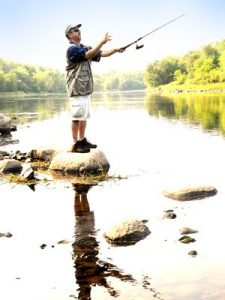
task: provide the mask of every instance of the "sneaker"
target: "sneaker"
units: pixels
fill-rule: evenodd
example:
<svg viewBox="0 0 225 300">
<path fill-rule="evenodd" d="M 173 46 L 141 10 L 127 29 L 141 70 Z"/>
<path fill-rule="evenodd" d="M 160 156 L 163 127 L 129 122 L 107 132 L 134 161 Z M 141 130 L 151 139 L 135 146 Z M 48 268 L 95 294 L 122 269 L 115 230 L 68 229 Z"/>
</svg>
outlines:
<svg viewBox="0 0 225 300">
<path fill-rule="evenodd" d="M 86 147 L 83 146 L 81 141 L 77 141 L 72 147 L 72 148 L 71 152 L 82 153 L 86 153 L 90 152 L 90 149 Z"/>
<path fill-rule="evenodd" d="M 97 148 L 97 145 L 95 144 L 90 143 L 85 137 L 83 140 L 81 140 L 82 147 L 83 146 L 86 148 L 90 148 L 88 149 L 93 148 Z"/>
</svg>

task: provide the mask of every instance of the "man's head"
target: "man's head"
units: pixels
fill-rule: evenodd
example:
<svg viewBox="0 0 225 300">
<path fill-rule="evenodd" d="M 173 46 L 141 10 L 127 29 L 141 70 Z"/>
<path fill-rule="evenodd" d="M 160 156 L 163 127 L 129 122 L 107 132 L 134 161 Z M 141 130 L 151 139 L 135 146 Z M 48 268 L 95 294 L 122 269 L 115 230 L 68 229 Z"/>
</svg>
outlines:
<svg viewBox="0 0 225 300">
<path fill-rule="evenodd" d="M 81 26 L 81 24 L 77 24 L 79 25 L 69 25 L 66 27 L 65 34 L 68 39 L 69 39 L 70 32 L 71 34 L 73 31 L 77 32 L 75 31 L 79 32 L 80 30 L 79 29 Z"/>
</svg>

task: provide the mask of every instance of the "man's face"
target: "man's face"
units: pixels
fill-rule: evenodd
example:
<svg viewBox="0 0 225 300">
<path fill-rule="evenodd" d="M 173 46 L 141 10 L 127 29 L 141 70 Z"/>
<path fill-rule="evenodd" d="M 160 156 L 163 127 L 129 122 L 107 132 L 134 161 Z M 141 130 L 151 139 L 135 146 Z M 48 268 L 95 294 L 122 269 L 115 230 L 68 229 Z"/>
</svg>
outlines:
<svg viewBox="0 0 225 300">
<path fill-rule="evenodd" d="M 72 28 L 69 33 L 70 40 L 71 39 L 79 42 L 81 39 L 81 33 L 80 29 L 75 27 L 76 28 Z"/>
</svg>

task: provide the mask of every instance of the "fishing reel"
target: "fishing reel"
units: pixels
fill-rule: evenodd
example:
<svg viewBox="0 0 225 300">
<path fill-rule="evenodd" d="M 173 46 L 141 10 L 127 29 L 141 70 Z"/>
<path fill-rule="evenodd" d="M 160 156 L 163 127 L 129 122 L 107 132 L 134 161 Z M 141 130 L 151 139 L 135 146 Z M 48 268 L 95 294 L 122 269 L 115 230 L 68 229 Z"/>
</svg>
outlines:
<svg viewBox="0 0 225 300">
<path fill-rule="evenodd" d="M 144 47 L 144 45 L 138 45 L 136 42 L 136 50 L 138 50 Z"/>
</svg>

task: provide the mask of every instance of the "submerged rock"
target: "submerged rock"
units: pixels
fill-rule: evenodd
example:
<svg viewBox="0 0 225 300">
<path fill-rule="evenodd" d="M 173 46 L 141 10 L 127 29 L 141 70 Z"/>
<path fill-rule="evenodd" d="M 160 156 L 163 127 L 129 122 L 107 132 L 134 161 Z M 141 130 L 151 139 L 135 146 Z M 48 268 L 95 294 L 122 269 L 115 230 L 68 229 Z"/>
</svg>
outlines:
<svg viewBox="0 0 225 300">
<path fill-rule="evenodd" d="M 178 190 L 166 191 L 163 193 L 165 197 L 171 198 L 175 200 L 184 201 L 200 199 L 205 198 L 211 196 L 213 196 L 217 194 L 217 189 L 211 186 L 196 186 L 198 187 L 193 187 L 180 189 Z"/>
<path fill-rule="evenodd" d="M 81 154 L 81 153 L 64 152 L 60 152 L 55 155 L 52 160 L 50 164 L 49 169 L 53 171 L 59 171 L 65 173 L 80 175 L 85 174 L 99 174 L 108 172 L 110 166 L 108 161 L 106 157 L 102 151 L 98 150 L 93 150 L 88 153 Z"/>
<path fill-rule="evenodd" d="M 109 243 L 119 245 L 132 245 L 139 241 L 143 239 L 150 234 L 150 230 L 149 229 L 145 224 L 146 221 L 135 219 L 131 219 L 114 226 L 110 229 L 104 233 L 104 236 Z"/>
</svg>

